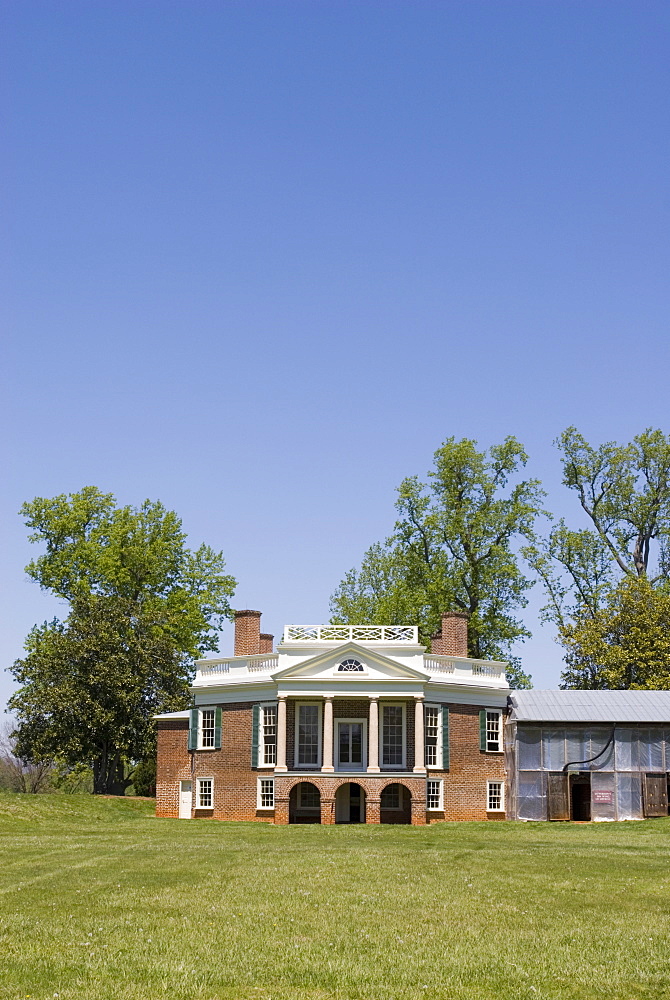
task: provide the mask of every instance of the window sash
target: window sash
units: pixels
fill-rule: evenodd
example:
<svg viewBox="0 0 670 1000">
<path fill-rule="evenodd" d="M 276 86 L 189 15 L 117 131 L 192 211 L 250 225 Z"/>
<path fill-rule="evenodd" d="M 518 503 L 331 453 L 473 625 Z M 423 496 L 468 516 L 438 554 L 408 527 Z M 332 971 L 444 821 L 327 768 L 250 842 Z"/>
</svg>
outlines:
<svg viewBox="0 0 670 1000">
<path fill-rule="evenodd" d="M 504 781 L 487 781 L 487 811 L 504 811 Z"/>
<path fill-rule="evenodd" d="M 298 791 L 297 802 L 298 808 L 305 809 L 312 809 L 316 810 L 320 809 L 321 799 L 320 794 L 318 789 L 306 782 L 302 782 L 298 787 Z"/>
<path fill-rule="evenodd" d="M 394 786 L 388 786 L 383 789 L 381 793 L 380 806 L 381 810 L 401 810 L 403 807 L 403 789 L 399 784 Z"/>
<path fill-rule="evenodd" d="M 261 760 L 264 765 L 276 765 L 277 727 L 277 705 L 266 705 L 261 707 L 261 723 L 262 743 Z"/>
<path fill-rule="evenodd" d="M 441 719 L 441 708 L 437 705 L 426 705 L 424 711 L 424 761 L 426 767 L 437 767 L 441 765 L 440 754 Z"/>
<path fill-rule="evenodd" d="M 487 711 L 486 716 L 486 747 L 488 752 L 495 752 L 500 750 L 500 745 L 501 713 L 498 711 Z"/>
<path fill-rule="evenodd" d="M 318 704 L 299 704 L 297 709 L 296 760 L 297 765 L 316 767 L 320 766 L 321 737 L 320 728 L 320 709 Z"/>
<path fill-rule="evenodd" d="M 209 809 L 213 808 L 213 779 L 209 778 L 204 778 L 198 779 L 198 808 L 203 809 Z"/>
<path fill-rule="evenodd" d="M 426 784 L 426 806 L 427 810 L 439 811 L 443 809 L 442 800 L 442 795 L 443 781 L 439 780 L 428 780 Z"/>
<path fill-rule="evenodd" d="M 274 779 L 259 779 L 258 786 L 258 809 L 274 809 Z"/>
<path fill-rule="evenodd" d="M 382 766 L 399 767 L 405 767 L 405 720 L 404 705 L 382 705 L 381 748 L 381 760 Z"/>
<path fill-rule="evenodd" d="M 215 736 L 215 709 L 202 709 L 200 716 L 200 747 L 203 749 L 215 748 L 216 743 Z"/>
</svg>

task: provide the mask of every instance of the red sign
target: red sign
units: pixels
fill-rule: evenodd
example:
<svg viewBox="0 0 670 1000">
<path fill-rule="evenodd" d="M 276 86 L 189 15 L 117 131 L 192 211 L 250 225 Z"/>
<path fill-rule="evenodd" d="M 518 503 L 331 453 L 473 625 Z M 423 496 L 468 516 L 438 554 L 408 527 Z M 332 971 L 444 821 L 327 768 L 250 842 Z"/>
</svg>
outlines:
<svg viewBox="0 0 670 1000">
<path fill-rule="evenodd" d="M 594 790 L 592 793 L 592 799 L 594 803 L 607 804 L 613 804 L 613 792 L 610 790 Z"/>
</svg>

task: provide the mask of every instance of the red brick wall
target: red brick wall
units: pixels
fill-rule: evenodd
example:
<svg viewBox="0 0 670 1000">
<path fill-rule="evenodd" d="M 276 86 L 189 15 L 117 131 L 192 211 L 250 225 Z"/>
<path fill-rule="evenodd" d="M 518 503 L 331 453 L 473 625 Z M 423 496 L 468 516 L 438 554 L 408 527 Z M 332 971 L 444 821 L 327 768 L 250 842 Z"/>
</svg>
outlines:
<svg viewBox="0 0 670 1000">
<path fill-rule="evenodd" d="M 157 815 L 178 817 L 179 779 L 193 778 L 195 791 L 195 780 L 199 777 L 212 777 L 214 781 L 214 809 L 205 811 L 198 810 L 196 815 L 231 820 L 255 820 L 272 821 L 272 811 L 257 811 L 257 778 L 261 775 L 273 776 L 273 768 L 257 770 L 251 768 L 252 718 L 252 704 L 240 702 L 222 706 L 222 744 L 220 750 L 201 750 L 188 753 L 188 720 L 167 720 L 158 724 Z"/>
<path fill-rule="evenodd" d="M 504 754 L 484 752 L 479 749 L 479 706 L 451 704 L 449 708 L 449 721 L 450 767 L 448 772 L 429 769 L 428 778 L 443 779 L 444 813 L 428 812 L 429 823 L 441 819 L 453 821 L 497 819 L 505 817 L 500 813 L 486 813 L 486 780 L 505 780 Z"/>
<path fill-rule="evenodd" d="M 241 702 L 222 706 L 222 746 L 220 750 L 187 752 L 188 720 L 164 720 L 158 727 L 157 816 L 177 817 L 179 808 L 179 780 L 193 778 L 202 777 L 214 777 L 214 810 L 196 814 L 220 819 L 273 821 L 275 815 L 270 811 L 257 811 L 257 778 L 262 775 L 273 776 L 272 768 L 256 769 L 251 768 L 252 704 Z M 446 772 L 430 769 L 429 778 L 443 779 L 444 811 L 427 813 L 427 821 L 500 819 L 504 814 L 486 812 L 486 780 L 505 780 L 503 754 L 483 753 L 479 748 L 479 706 L 450 705 L 450 769 Z M 407 772 L 385 771 L 378 777 L 362 774 L 359 782 L 368 795 L 368 816 L 378 813 L 381 787 L 398 780 L 412 791 L 413 822 L 422 822 L 417 816 L 423 808 L 425 817 L 425 780 L 411 774 L 414 763 L 414 699 L 406 699 L 407 745 Z M 334 718 L 367 718 L 369 706 L 367 698 L 334 701 Z M 310 778 L 321 790 L 322 798 L 331 801 L 343 779 L 315 772 Z M 295 701 L 290 698 L 287 707 L 287 761 L 289 769 L 293 768 Z M 290 788 L 301 779 L 290 774 L 275 778 L 276 799 L 286 799 L 286 821 Z M 285 807 L 278 805 L 278 813 Z"/>
</svg>

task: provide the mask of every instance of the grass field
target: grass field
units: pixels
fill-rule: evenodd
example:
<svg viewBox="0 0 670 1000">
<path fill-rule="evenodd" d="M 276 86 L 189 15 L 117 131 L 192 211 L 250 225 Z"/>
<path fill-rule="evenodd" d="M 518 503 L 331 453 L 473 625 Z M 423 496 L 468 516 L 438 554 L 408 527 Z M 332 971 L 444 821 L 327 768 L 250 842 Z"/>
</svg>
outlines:
<svg viewBox="0 0 670 1000">
<path fill-rule="evenodd" d="M 69 796 L 0 795 L 0 998 L 87 1000 L 182 998 L 246 1000 L 433 998 L 539 998 L 627 1000 L 670 997 L 670 819 L 626 824 L 441 824 L 428 827 L 275 827 L 263 825 L 153 819 L 151 802 Z"/>
</svg>

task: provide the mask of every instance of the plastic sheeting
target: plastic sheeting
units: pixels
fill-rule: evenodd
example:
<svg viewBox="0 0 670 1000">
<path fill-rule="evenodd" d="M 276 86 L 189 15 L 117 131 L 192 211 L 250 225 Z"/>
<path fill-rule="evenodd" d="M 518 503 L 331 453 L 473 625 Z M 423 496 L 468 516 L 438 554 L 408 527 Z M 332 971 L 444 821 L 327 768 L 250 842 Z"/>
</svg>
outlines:
<svg viewBox="0 0 670 1000">
<path fill-rule="evenodd" d="M 566 762 L 565 733 L 564 728 L 543 728 L 543 769 L 551 771 L 558 771 L 562 770 Z"/>
<path fill-rule="evenodd" d="M 547 816 L 546 791 L 546 775 L 540 771 L 533 772 L 532 771 L 519 772 L 517 791 L 517 818 L 528 820 L 545 820 Z"/>
<path fill-rule="evenodd" d="M 542 768 L 542 730 L 538 727 L 523 727 L 518 730 L 517 736 L 518 756 L 518 767 L 523 770 L 538 770 Z"/>
<path fill-rule="evenodd" d="M 641 775 L 637 773 L 618 773 L 616 777 L 617 785 L 617 816 L 618 820 L 633 819 L 638 819 L 642 817 L 641 785 Z"/>
<path fill-rule="evenodd" d="M 612 772 L 594 771 L 591 775 L 591 814 L 594 821 L 615 820 L 617 816 L 616 789 L 616 775 Z"/>
<path fill-rule="evenodd" d="M 609 745 L 613 727 L 602 725 L 569 726 L 517 724 L 515 753 L 516 761 L 515 787 L 516 795 L 516 815 L 518 819 L 539 820 L 547 818 L 546 771 L 560 772 L 569 763 L 571 772 L 589 772 L 591 776 L 591 796 L 592 818 L 598 820 L 642 818 L 641 775 L 647 772 L 659 773 L 670 772 L 670 728 L 658 726 L 616 726 L 614 742 Z M 578 763 L 601 754 L 594 762 Z"/>
<path fill-rule="evenodd" d="M 670 769 L 670 744 L 668 740 L 669 732 L 657 727 L 634 728 L 617 726 L 616 733 L 616 761 L 615 766 L 617 771 L 645 771 L 662 772 Z"/>
</svg>

